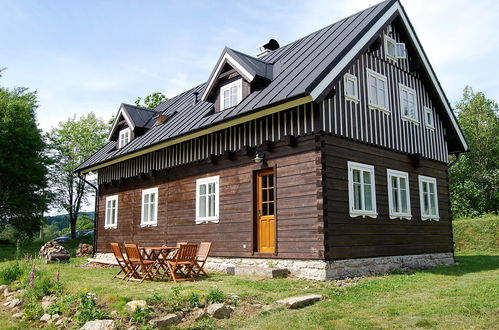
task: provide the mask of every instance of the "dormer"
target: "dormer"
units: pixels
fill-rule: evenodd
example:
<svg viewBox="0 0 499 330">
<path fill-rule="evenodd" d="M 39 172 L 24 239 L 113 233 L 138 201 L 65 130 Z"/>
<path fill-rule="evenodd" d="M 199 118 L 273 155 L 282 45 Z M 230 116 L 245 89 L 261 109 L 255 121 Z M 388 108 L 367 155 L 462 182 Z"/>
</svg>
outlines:
<svg viewBox="0 0 499 330">
<path fill-rule="evenodd" d="M 120 107 L 108 136 L 108 141 L 116 141 L 116 148 L 119 149 L 124 147 L 135 138 L 143 134 L 156 123 L 155 122 L 154 118 L 158 117 L 158 113 L 152 110 L 123 103 Z"/>
<path fill-rule="evenodd" d="M 215 68 L 211 74 L 206 88 L 202 97 L 203 101 L 214 103 L 215 111 L 218 112 L 234 107 L 253 91 L 260 89 L 267 85 L 272 79 L 272 64 L 268 63 L 256 58 L 238 52 L 226 47 L 219 59 Z"/>
</svg>

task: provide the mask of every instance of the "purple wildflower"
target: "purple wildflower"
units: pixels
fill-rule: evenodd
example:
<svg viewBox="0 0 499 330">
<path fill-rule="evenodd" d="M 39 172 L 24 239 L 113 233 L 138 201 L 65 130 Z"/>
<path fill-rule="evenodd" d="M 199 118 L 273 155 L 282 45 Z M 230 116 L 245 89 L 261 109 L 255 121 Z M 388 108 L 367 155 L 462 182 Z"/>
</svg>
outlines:
<svg viewBox="0 0 499 330">
<path fill-rule="evenodd" d="M 24 258 L 22 259 L 24 259 L 24 263 L 28 262 L 27 261 L 27 256 L 28 255 L 24 254 Z"/>
<path fill-rule="evenodd" d="M 32 261 L 32 255 L 30 255 L 29 258 L 30 264 Z"/>
<path fill-rule="evenodd" d="M 30 274 L 30 279 L 29 286 L 34 287 L 34 283 L 35 273 L 34 268 L 33 268 Z"/>
</svg>

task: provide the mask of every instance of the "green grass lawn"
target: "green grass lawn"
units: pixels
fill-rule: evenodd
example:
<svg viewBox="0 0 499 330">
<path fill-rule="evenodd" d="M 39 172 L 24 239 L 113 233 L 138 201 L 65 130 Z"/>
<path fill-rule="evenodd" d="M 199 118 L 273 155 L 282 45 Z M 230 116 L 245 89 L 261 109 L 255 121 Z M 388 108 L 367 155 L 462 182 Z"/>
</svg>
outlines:
<svg viewBox="0 0 499 330">
<path fill-rule="evenodd" d="M 461 329 L 495 329 L 499 323 L 499 250 L 497 244 L 497 232 L 489 232 L 490 228 L 497 228 L 499 217 L 488 217 L 475 220 L 460 220 L 455 222 L 455 239 L 457 243 L 456 265 L 406 274 L 394 274 L 365 278 L 350 286 L 340 287 L 337 282 L 319 282 L 291 279 L 267 279 L 222 275 L 214 275 L 207 279 L 191 283 L 176 284 L 169 282 L 148 282 L 142 283 L 124 282 L 112 279 L 116 269 L 82 268 L 84 260 L 74 258 L 70 264 L 58 266 L 43 266 L 52 277 L 60 266 L 61 280 L 73 294 L 86 290 L 96 293 L 100 304 L 104 304 L 111 310 L 122 312 L 125 302 L 132 299 L 149 299 L 154 295 L 169 295 L 174 287 L 182 287 L 185 292 L 205 293 L 216 286 L 227 295 L 238 295 L 238 305 L 235 314 L 228 320 L 206 320 L 185 326 L 196 328 L 222 328 L 277 329 L 290 328 L 315 329 L 420 328 Z M 321 293 L 327 298 L 311 306 L 298 310 L 278 308 L 265 312 L 251 304 L 256 303 L 269 304 L 278 299 L 305 293 Z M 29 327 L 28 325 L 14 323 L 4 311 L 0 316 L 0 323 L 2 328 Z"/>
</svg>

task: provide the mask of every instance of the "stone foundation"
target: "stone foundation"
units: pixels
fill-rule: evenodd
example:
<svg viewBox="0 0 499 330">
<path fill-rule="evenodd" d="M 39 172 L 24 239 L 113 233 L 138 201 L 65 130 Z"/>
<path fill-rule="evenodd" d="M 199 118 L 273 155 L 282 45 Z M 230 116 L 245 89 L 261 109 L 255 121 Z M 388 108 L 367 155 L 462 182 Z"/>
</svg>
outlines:
<svg viewBox="0 0 499 330">
<path fill-rule="evenodd" d="M 381 274 L 396 270 L 404 269 L 421 269 L 444 265 L 452 265 L 454 262 L 453 253 L 434 253 L 427 254 L 369 258 L 327 261 L 319 260 L 266 259 L 252 258 L 221 258 L 215 257 L 209 258 L 205 266 L 206 269 L 215 272 L 225 272 L 228 267 L 248 266 L 266 268 L 285 268 L 289 270 L 291 276 L 305 279 L 320 280 L 332 280 L 360 276 Z"/>
<path fill-rule="evenodd" d="M 453 253 L 433 253 L 429 254 L 410 255 L 370 258 L 338 260 L 329 261 L 321 260 L 266 259 L 260 258 L 232 258 L 210 257 L 206 263 L 205 267 L 208 271 L 226 273 L 228 267 L 242 267 L 275 268 L 285 268 L 289 270 L 291 276 L 299 278 L 324 281 L 361 276 L 381 274 L 396 270 L 421 269 L 444 265 L 450 265 L 454 264 Z M 114 254 L 110 253 L 96 253 L 95 259 L 115 262 Z"/>
</svg>

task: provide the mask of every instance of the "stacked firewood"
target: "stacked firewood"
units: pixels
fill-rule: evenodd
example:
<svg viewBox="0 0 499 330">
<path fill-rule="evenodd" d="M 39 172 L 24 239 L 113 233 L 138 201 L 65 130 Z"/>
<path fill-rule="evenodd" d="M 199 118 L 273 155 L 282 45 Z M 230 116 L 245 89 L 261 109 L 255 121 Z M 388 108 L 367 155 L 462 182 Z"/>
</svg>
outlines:
<svg viewBox="0 0 499 330">
<path fill-rule="evenodd" d="M 80 257 L 87 256 L 92 256 L 93 252 L 93 246 L 89 244 L 80 243 L 76 251 L 76 256 Z"/>
<path fill-rule="evenodd" d="M 69 262 L 70 254 L 65 248 L 55 241 L 51 241 L 44 244 L 41 248 L 39 254 L 40 258 L 44 258 L 48 262 Z"/>
</svg>

